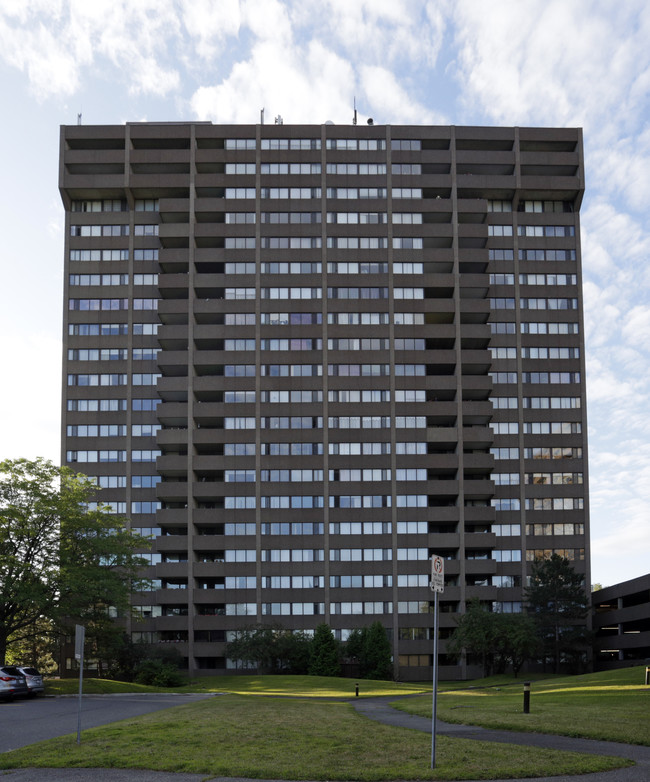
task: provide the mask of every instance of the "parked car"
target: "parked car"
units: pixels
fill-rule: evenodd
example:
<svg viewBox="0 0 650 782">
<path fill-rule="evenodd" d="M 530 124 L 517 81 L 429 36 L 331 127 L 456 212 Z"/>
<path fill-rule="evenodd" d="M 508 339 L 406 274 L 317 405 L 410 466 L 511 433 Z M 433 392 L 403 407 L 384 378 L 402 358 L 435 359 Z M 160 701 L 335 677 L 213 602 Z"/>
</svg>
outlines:
<svg viewBox="0 0 650 782">
<path fill-rule="evenodd" d="M 0 698 L 7 700 L 12 700 L 16 696 L 23 696 L 30 695 L 25 676 L 17 667 L 5 665 L 0 667 Z"/>
<path fill-rule="evenodd" d="M 33 667 L 16 666 L 19 672 L 21 672 L 25 677 L 30 696 L 34 696 L 44 692 L 44 686 L 43 677 L 37 669 Z"/>
</svg>

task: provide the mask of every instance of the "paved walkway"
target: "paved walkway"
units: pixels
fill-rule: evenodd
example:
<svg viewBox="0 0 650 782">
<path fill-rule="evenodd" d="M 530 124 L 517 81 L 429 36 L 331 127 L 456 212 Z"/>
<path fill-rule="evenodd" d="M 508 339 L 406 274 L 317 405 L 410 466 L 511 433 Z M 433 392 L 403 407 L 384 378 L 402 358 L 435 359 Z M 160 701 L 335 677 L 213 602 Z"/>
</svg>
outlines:
<svg viewBox="0 0 650 782">
<path fill-rule="evenodd" d="M 437 720 L 437 735 L 445 735 L 460 738 L 561 750 L 621 757 L 633 760 L 637 765 L 633 767 L 594 774 L 527 778 L 527 782 L 650 782 L 650 747 L 534 733 L 502 731 L 470 726 L 445 723 Z M 242 778 L 207 777 L 203 774 L 170 773 L 141 770 L 117 769 L 31 769 L 6 770 L 0 775 L 9 782 L 211 782 L 280 782 L 276 780 L 249 780 Z M 350 702 L 359 713 L 371 719 L 390 725 L 418 730 L 431 733 L 431 720 L 393 709 L 388 704 L 400 698 L 391 697 L 355 699 Z M 491 782 L 512 782 L 512 780 L 494 780 Z"/>
<path fill-rule="evenodd" d="M 650 782 L 650 747 L 537 733 L 503 731 L 473 726 L 450 724 L 437 720 L 436 733 L 457 738 L 470 739 L 592 754 L 615 756 L 633 760 L 637 765 L 633 767 L 594 774 L 529 778 L 527 782 Z M 352 704 L 358 712 L 374 720 L 390 725 L 418 730 L 431 734 L 431 720 L 391 708 L 388 704 L 399 699 L 394 697 L 382 697 L 378 698 L 354 700 Z M 513 782 L 506 780 L 494 780 L 491 782 Z"/>
</svg>

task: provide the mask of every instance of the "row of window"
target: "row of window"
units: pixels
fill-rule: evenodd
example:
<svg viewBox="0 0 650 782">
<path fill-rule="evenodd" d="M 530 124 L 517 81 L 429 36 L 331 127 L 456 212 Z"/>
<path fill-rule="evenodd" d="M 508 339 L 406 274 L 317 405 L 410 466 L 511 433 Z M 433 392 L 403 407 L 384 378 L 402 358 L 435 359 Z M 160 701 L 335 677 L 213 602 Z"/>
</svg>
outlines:
<svg viewBox="0 0 650 782">
<path fill-rule="evenodd" d="M 360 313 L 330 313 L 326 316 L 328 324 L 345 325 L 387 325 L 389 321 L 389 313 L 366 312 Z M 260 322 L 264 325 L 291 325 L 322 324 L 322 313 L 296 312 L 293 313 L 261 313 Z M 69 324 L 69 334 L 83 336 L 111 336 L 128 334 L 128 325 L 119 323 L 94 324 L 86 323 Z M 128 299 L 99 299 L 97 300 L 71 300 L 70 310 L 109 310 L 128 309 Z M 255 313 L 223 313 L 224 325 L 255 325 Z M 424 313 L 409 313 L 395 312 L 393 318 L 395 325 L 415 325 L 424 323 Z M 156 335 L 159 327 L 159 323 L 134 323 L 132 329 L 133 335 Z M 251 293 L 254 289 L 226 289 L 228 298 L 255 298 Z M 155 299 L 135 299 L 133 309 L 157 309 L 157 303 Z M 551 326 L 569 326 L 574 324 L 547 324 Z M 510 324 L 492 324 L 496 325 L 512 325 Z"/>
<path fill-rule="evenodd" d="M 534 322 L 522 322 L 520 325 L 522 334 L 579 334 L 579 323 Z M 493 322 L 489 323 L 492 334 L 516 334 L 516 324 L 514 321 L 510 322 Z"/>
<path fill-rule="evenodd" d="M 126 436 L 127 432 L 126 425 L 110 424 L 112 425 L 68 425 L 66 433 L 68 437 L 105 437 Z M 162 427 L 158 424 L 131 424 L 131 436 L 155 436 Z"/>
<path fill-rule="evenodd" d="M 326 213 L 326 223 L 331 224 L 360 225 L 372 225 L 387 224 L 388 212 L 339 212 L 331 211 Z M 303 212 L 260 212 L 260 224 L 319 224 L 323 221 L 321 211 Z M 238 211 L 236 212 L 227 212 L 223 214 L 225 224 L 242 224 L 251 225 L 256 224 L 256 212 L 251 212 Z M 423 214 L 419 212 L 392 212 L 392 224 L 419 225 L 423 223 Z M 115 226 L 84 226 L 81 228 L 109 230 Z"/>
<path fill-rule="evenodd" d="M 259 343 L 261 351 L 286 351 L 321 350 L 323 346 L 322 338 L 279 338 L 273 339 L 262 338 Z M 362 351 L 388 350 L 390 346 L 389 338 L 331 338 L 327 340 L 327 350 Z M 224 339 L 222 349 L 226 351 L 255 351 L 256 343 L 254 338 Z M 421 338 L 397 338 L 393 340 L 394 350 L 423 350 L 427 347 L 425 340 Z M 94 354 L 100 351 L 74 351 L 75 354 L 84 355 Z M 114 349 L 110 351 L 101 351 L 117 355 L 121 351 Z M 493 358 L 510 358 L 511 356 L 493 355 Z M 547 350 L 570 350 L 562 348 L 554 349 Z M 154 352 L 155 348 L 145 349 Z M 558 355 L 549 357 L 567 357 Z M 86 358 L 81 360 L 94 360 Z"/>
<path fill-rule="evenodd" d="M 527 484 L 554 485 L 583 484 L 583 472 L 548 472 L 544 473 L 538 472 L 533 473 L 526 473 L 523 480 Z"/>
<path fill-rule="evenodd" d="M 521 377 L 522 383 L 531 384 L 580 384 L 580 372 L 522 372 Z M 488 374 L 492 379 L 495 384 L 516 384 L 518 380 L 518 372 L 489 372 Z"/>
<path fill-rule="evenodd" d="M 327 317 L 327 323 L 337 325 L 389 325 L 389 312 L 328 312 Z M 265 325 L 320 325 L 322 321 L 322 314 L 313 312 L 288 312 L 282 313 L 276 312 L 260 313 L 260 324 Z M 393 317 L 394 325 L 424 325 L 424 312 L 394 312 Z M 256 313 L 223 313 L 224 325 L 256 325 Z"/>
<path fill-rule="evenodd" d="M 67 402 L 67 410 L 77 412 L 109 412 L 124 411 L 128 409 L 126 399 L 69 399 Z M 132 405 L 131 409 L 134 411 L 154 411 L 161 402 L 160 398 L 139 398 L 132 400 Z"/>
<path fill-rule="evenodd" d="M 123 450 L 70 450 L 66 452 L 66 461 L 69 463 L 102 463 L 127 462 L 127 451 Z M 161 450 L 146 449 L 142 450 L 133 450 L 129 453 L 131 462 L 155 462 L 157 458 L 161 455 Z"/>
<path fill-rule="evenodd" d="M 517 236 L 524 237 L 573 237 L 575 233 L 574 225 L 517 225 Z M 493 237 L 513 237 L 513 226 L 510 224 L 490 224 L 488 227 L 488 236 Z"/>
<path fill-rule="evenodd" d="M 327 187 L 326 192 L 327 199 L 356 200 L 382 200 L 387 198 L 388 190 L 384 187 L 369 187 L 365 188 L 353 187 Z M 322 199 L 322 191 L 320 187 L 260 187 L 260 195 L 262 199 L 296 200 L 307 199 Z M 256 189 L 252 187 L 227 187 L 225 191 L 225 199 L 256 199 Z M 422 199 L 422 189 L 415 187 L 402 187 L 400 188 L 392 188 L 390 192 L 393 199 Z"/>
<path fill-rule="evenodd" d="M 562 510 L 580 510 L 584 508 L 584 502 L 583 498 L 572 497 L 568 498 L 555 498 L 527 498 L 525 501 L 525 509 L 533 511 Z M 499 511 L 517 511 L 521 510 L 521 504 L 519 499 L 515 498 L 495 498 L 490 501 L 492 507 Z"/>
<path fill-rule="evenodd" d="M 524 434 L 571 434 L 582 433 L 581 422 L 545 422 L 524 422 L 522 430 Z M 495 434 L 518 434 L 520 430 L 518 422 L 490 422 L 489 425 Z"/>
<path fill-rule="evenodd" d="M 277 469 L 277 470 L 260 470 L 260 480 L 264 482 L 293 482 L 322 481 L 324 476 L 323 469 Z M 366 482 L 391 480 L 392 470 L 386 469 L 366 468 L 368 469 L 331 469 L 328 476 L 330 481 L 362 481 Z M 229 469 L 224 471 L 223 480 L 227 482 L 256 482 L 256 471 L 252 469 Z M 427 469 L 423 468 L 395 469 L 395 478 L 399 481 L 427 481 Z M 76 429 L 80 429 L 83 427 L 70 427 Z"/>
<path fill-rule="evenodd" d="M 579 397 L 523 397 L 521 406 L 525 409 L 579 409 L 581 406 L 581 401 Z M 518 409 L 518 397 L 491 397 L 490 400 L 494 409 Z"/>
<path fill-rule="evenodd" d="M 68 306 L 69 310 L 74 311 L 108 311 L 129 310 L 129 298 L 97 298 L 95 299 L 69 299 Z M 135 311 L 146 310 L 155 311 L 158 307 L 158 298 L 133 298 L 131 304 L 131 309 Z"/>
<path fill-rule="evenodd" d="M 518 249 L 518 256 L 519 260 L 528 261 L 556 261 L 560 262 L 567 261 L 576 261 L 576 253 L 575 249 Z M 507 258 L 501 258 L 501 260 L 507 260 Z M 508 260 L 512 260 L 511 256 Z"/>
<path fill-rule="evenodd" d="M 519 305 L 521 309 L 542 310 L 573 310 L 578 309 L 578 298 L 519 298 Z M 504 309 L 516 309 L 516 299 L 511 297 L 490 297 L 489 300 L 491 309 L 495 310 Z"/>
<path fill-rule="evenodd" d="M 527 498 L 525 501 L 525 509 L 533 511 L 564 510 L 580 510 L 584 508 L 584 502 L 583 498 L 572 497 L 566 498 L 560 498 L 554 497 L 552 498 Z"/>
<path fill-rule="evenodd" d="M 72 336 L 124 336 L 129 334 L 129 326 L 125 323 L 71 323 L 68 327 L 68 334 Z M 154 336 L 157 334 L 160 323 L 133 323 L 131 330 L 133 335 L 137 335 Z"/>
<path fill-rule="evenodd" d="M 580 349 L 571 347 L 521 347 L 521 357 L 527 359 L 575 359 L 580 357 Z M 517 351 L 516 347 L 490 347 L 489 349 L 492 359 L 517 359 Z"/>
<path fill-rule="evenodd" d="M 536 536 L 547 536 L 551 535 L 555 536 L 564 535 L 584 535 L 584 523 L 565 523 L 542 523 L 526 524 L 526 534 Z"/>
<path fill-rule="evenodd" d="M 87 224 L 77 225 L 70 225 L 70 235 L 74 237 L 82 236 L 83 237 L 104 237 L 129 236 L 129 224 L 119 224 L 85 225 Z"/>
<path fill-rule="evenodd" d="M 260 142 L 260 150 L 321 150 L 321 138 L 294 138 L 290 139 L 262 138 Z M 358 150 L 365 151 L 381 151 L 386 149 L 386 140 L 374 138 L 370 139 L 336 139 L 328 138 L 326 142 L 326 149 L 344 151 Z M 256 139 L 249 139 L 226 139 L 224 145 L 226 150 L 256 150 Z M 421 141 L 412 139 L 401 140 L 393 139 L 390 148 L 397 151 L 419 151 L 421 147 Z"/>
<path fill-rule="evenodd" d="M 529 459 L 541 459 L 545 460 L 566 459 L 582 459 L 582 447 L 546 447 L 524 448 L 523 451 L 524 458 Z M 520 449 L 516 447 L 495 447 L 489 450 L 496 460 L 500 460 L 519 459 Z"/>
<path fill-rule="evenodd" d="M 123 348 L 109 348 L 105 349 L 68 349 L 68 360 L 87 361 L 96 361 L 127 360 L 129 353 L 128 349 Z M 131 352 L 133 360 L 156 360 L 160 349 L 152 347 L 145 348 L 133 348 Z"/>
<path fill-rule="evenodd" d="M 324 508 L 324 497 L 319 495 L 272 495 L 261 497 L 261 508 Z M 329 508 L 372 508 L 391 507 L 393 498 L 389 495 L 337 495 L 329 497 Z M 396 497 L 396 507 L 429 507 L 431 501 L 436 501 L 437 498 L 426 495 L 398 495 Z M 254 496 L 237 496 L 233 497 L 224 497 L 224 507 L 252 509 L 256 507 Z"/>
<path fill-rule="evenodd" d="M 271 364 L 269 365 L 260 365 L 260 376 L 265 377 L 285 377 L 308 376 L 321 377 L 323 368 L 321 364 L 314 365 L 302 364 Z M 329 364 L 328 369 L 329 376 L 390 376 L 390 364 L 365 364 L 361 365 L 335 364 Z M 256 377 L 255 365 L 249 365 L 223 365 L 223 374 L 227 377 Z M 397 364 L 394 368 L 395 376 L 413 376 L 426 374 L 426 366 Z"/>
<path fill-rule="evenodd" d="M 107 286 L 128 285 L 129 281 L 129 274 L 69 274 L 69 284 L 72 286 Z M 133 285 L 158 285 L 158 274 L 153 273 L 151 274 L 133 274 Z"/>
<path fill-rule="evenodd" d="M 584 560 L 584 548 L 558 549 L 531 549 L 526 551 L 526 561 L 534 561 L 540 559 L 549 559 L 554 555 L 562 557 L 571 561 L 580 561 Z"/>
<path fill-rule="evenodd" d="M 321 364 L 262 364 L 260 368 L 260 376 L 265 377 L 287 377 L 306 376 L 321 377 L 323 368 Z M 391 364 L 328 364 L 328 376 L 362 377 L 390 376 Z M 215 374 L 222 374 L 227 377 L 256 377 L 256 368 L 254 364 L 245 364 L 243 365 L 224 365 L 220 371 L 216 371 Z M 427 372 L 427 364 L 393 364 L 393 373 L 396 377 L 403 376 L 425 376 Z M 514 381 L 501 381 L 504 382 L 516 382 L 516 377 Z M 448 374 L 454 374 L 451 370 Z"/>
<path fill-rule="evenodd" d="M 260 247 L 264 249 L 318 249 L 322 247 L 322 237 L 281 236 L 262 236 L 260 240 Z M 351 249 L 387 249 L 389 245 L 387 237 L 336 237 L 328 236 L 326 240 L 326 248 Z M 395 249 L 423 249 L 425 240 L 421 237 L 393 237 L 391 246 Z M 256 241 L 254 237 L 225 237 L 224 242 L 225 249 L 255 249 Z"/>
<path fill-rule="evenodd" d="M 71 212 L 121 212 L 129 209 L 126 199 L 96 199 L 94 200 L 74 200 L 71 205 Z M 261 139 L 261 150 L 319 150 L 321 146 L 321 139 Z M 380 151 L 385 149 L 385 141 L 381 139 L 328 139 L 326 148 L 340 150 L 361 150 Z M 519 205 L 519 211 L 536 213 L 547 212 L 573 212 L 572 202 L 528 200 Z M 422 148 L 420 140 L 391 140 L 391 149 L 405 151 L 418 151 Z M 230 139 L 225 141 L 225 148 L 229 150 L 255 149 L 255 139 Z M 487 212 L 512 212 L 512 202 L 503 200 L 487 200 Z M 158 199 L 135 199 L 134 211 L 159 211 Z"/>
<path fill-rule="evenodd" d="M 260 470 L 260 480 L 264 482 L 295 482 L 322 481 L 324 476 L 323 469 L 277 469 L 277 470 Z M 390 469 L 368 468 L 364 469 L 329 469 L 329 481 L 362 481 L 366 482 L 391 480 L 392 473 Z M 570 485 L 583 483 L 583 473 L 567 472 L 545 473 L 524 473 L 524 483 L 534 485 Z M 115 434 L 125 434 L 126 427 L 96 426 L 68 426 L 68 436 L 96 436 L 99 428 L 99 436 L 115 436 Z M 429 478 L 427 468 L 397 468 L 395 472 L 395 480 L 400 481 L 425 481 Z M 253 469 L 229 469 L 224 471 L 222 478 L 224 482 L 255 482 L 257 472 Z M 496 485 L 520 485 L 520 473 L 492 473 L 491 478 Z M 140 434 L 151 429 L 153 434 L 160 428 L 156 425 L 133 425 L 133 434 Z M 86 435 L 81 432 L 91 432 Z M 124 431 L 117 432 L 118 428 Z"/>
<path fill-rule="evenodd" d="M 129 249 L 71 249 L 69 255 L 70 262 L 79 261 L 91 261 L 95 262 L 104 261 L 127 261 L 129 258 Z M 145 260 L 143 255 L 139 260 Z"/>
<path fill-rule="evenodd" d="M 553 212 L 560 213 L 573 212 L 573 203 L 570 201 L 548 200 L 526 200 L 518 203 L 518 211 L 539 213 L 542 212 Z M 487 200 L 487 212 L 512 212 L 512 202 L 508 200 Z"/>
<path fill-rule="evenodd" d="M 318 162 L 261 162 L 259 166 L 260 175 L 317 175 L 322 173 L 322 165 Z M 374 176 L 387 174 L 387 163 L 326 163 L 325 173 L 331 175 L 349 175 Z M 255 162 L 225 162 L 224 171 L 226 175 L 254 175 L 257 169 Z M 391 168 L 392 175 L 421 175 L 423 169 L 420 163 L 392 163 Z"/>
<path fill-rule="evenodd" d="M 292 456 L 323 455 L 323 444 L 319 442 L 286 442 L 278 443 L 268 442 L 260 444 L 260 451 L 261 455 L 278 456 Z M 335 442 L 328 445 L 330 455 L 389 455 L 391 451 L 391 444 L 387 442 Z M 223 452 L 225 456 L 253 456 L 257 453 L 255 443 L 223 443 Z M 395 442 L 395 453 L 399 455 L 423 455 L 427 453 L 427 442 Z M 507 455 L 500 458 L 518 458 L 518 449 L 495 449 L 501 451 L 512 452 L 517 451 L 517 456 Z M 140 400 L 133 400 L 135 410 L 135 404 Z M 87 409 L 97 409 L 92 406 Z M 87 400 L 93 403 L 96 400 Z"/>
<path fill-rule="evenodd" d="M 329 534 L 349 536 L 390 535 L 394 526 L 391 521 L 360 521 L 358 522 L 329 522 L 328 526 Z M 302 535 L 323 535 L 324 524 L 320 522 L 263 522 L 260 526 L 261 535 L 289 536 Z M 211 526 L 201 526 L 197 528 L 197 534 L 203 536 L 256 536 L 258 526 L 253 522 L 228 522 Z M 434 523 L 427 521 L 397 521 L 396 532 L 401 535 L 425 535 L 436 531 Z M 499 536 L 518 536 L 522 533 L 520 524 L 494 524 L 484 530 Z M 579 524 L 550 525 L 560 531 L 556 534 L 581 534 Z M 170 535 L 187 535 L 187 527 L 171 528 L 166 526 L 161 534 Z M 158 476 L 139 476 L 143 479 L 156 479 Z M 548 532 L 535 532 L 529 531 L 528 534 L 552 534 Z M 118 479 L 123 476 L 104 476 L 111 479 Z M 534 526 L 548 529 L 548 524 Z M 160 535 L 162 531 L 158 530 L 156 534 Z"/>
<path fill-rule="evenodd" d="M 577 285 L 577 275 L 573 274 L 546 274 L 520 273 L 518 277 L 520 285 Z M 489 273 L 489 283 L 492 285 L 514 285 L 515 275 L 512 273 Z"/>
<path fill-rule="evenodd" d="M 102 373 L 98 374 L 67 374 L 67 386 L 124 386 L 128 385 L 128 375 L 124 373 Z M 132 373 L 130 385 L 137 386 L 147 386 L 156 385 L 161 375 L 154 373 Z"/>
</svg>

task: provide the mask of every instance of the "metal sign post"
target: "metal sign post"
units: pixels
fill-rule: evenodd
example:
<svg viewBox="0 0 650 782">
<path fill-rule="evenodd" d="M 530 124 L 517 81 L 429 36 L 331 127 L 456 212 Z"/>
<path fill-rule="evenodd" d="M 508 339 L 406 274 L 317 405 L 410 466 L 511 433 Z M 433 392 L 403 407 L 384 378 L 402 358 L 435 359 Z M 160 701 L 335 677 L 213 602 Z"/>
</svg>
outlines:
<svg viewBox="0 0 650 782">
<path fill-rule="evenodd" d="M 82 698 L 83 678 L 84 656 L 85 627 L 80 625 L 75 625 L 75 659 L 79 661 L 79 684 L 78 707 L 77 745 L 81 743 L 81 714 Z"/>
<path fill-rule="evenodd" d="M 433 650 L 433 683 L 432 706 L 432 723 L 431 730 L 432 734 L 431 751 L 431 769 L 435 769 L 436 737 L 437 703 L 438 663 L 438 595 L 444 593 L 444 559 L 438 555 L 434 555 L 431 559 L 432 564 L 430 588 L 434 593 L 434 627 Z"/>
</svg>

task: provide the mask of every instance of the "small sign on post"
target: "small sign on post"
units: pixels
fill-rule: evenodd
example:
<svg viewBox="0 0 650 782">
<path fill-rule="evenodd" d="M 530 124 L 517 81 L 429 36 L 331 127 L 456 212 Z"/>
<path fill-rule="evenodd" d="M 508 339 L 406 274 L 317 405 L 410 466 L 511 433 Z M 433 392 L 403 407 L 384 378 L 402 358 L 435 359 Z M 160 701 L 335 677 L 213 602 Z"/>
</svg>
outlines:
<svg viewBox="0 0 650 782">
<path fill-rule="evenodd" d="M 79 661 L 79 685 L 78 708 L 77 745 L 81 743 L 81 713 L 82 697 L 83 679 L 84 657 L 85 627 L 81 625 L 75 625 L 75 659 Z"/>
<path fill-rule="evenodd" d="M 85 627 L 81 625 L 75 625 L 75 659 L 79 661 L 83 660 L 84 653 L 85 631 Z"/>
<path fill-rule="evenodd" d="M 444 593 L 444 559 L 438 555 L 434 555 L 431 560 L 432 564 L 430 588 L 433 591 L 437 593 Z"/>
<path fill-rule="evenodd" d="M 432 726 L 431 761 L 431 768 L 435 769 L 436 741 L 437 697 L 438 661 L 438 595 L 444 593 L 444 559 L 438 555 L 433 555 L 431 559 L 431 576 L 430 587 L 434 594 L 434 622 L 433 645 L 433 681 Z"/>
</svg>

